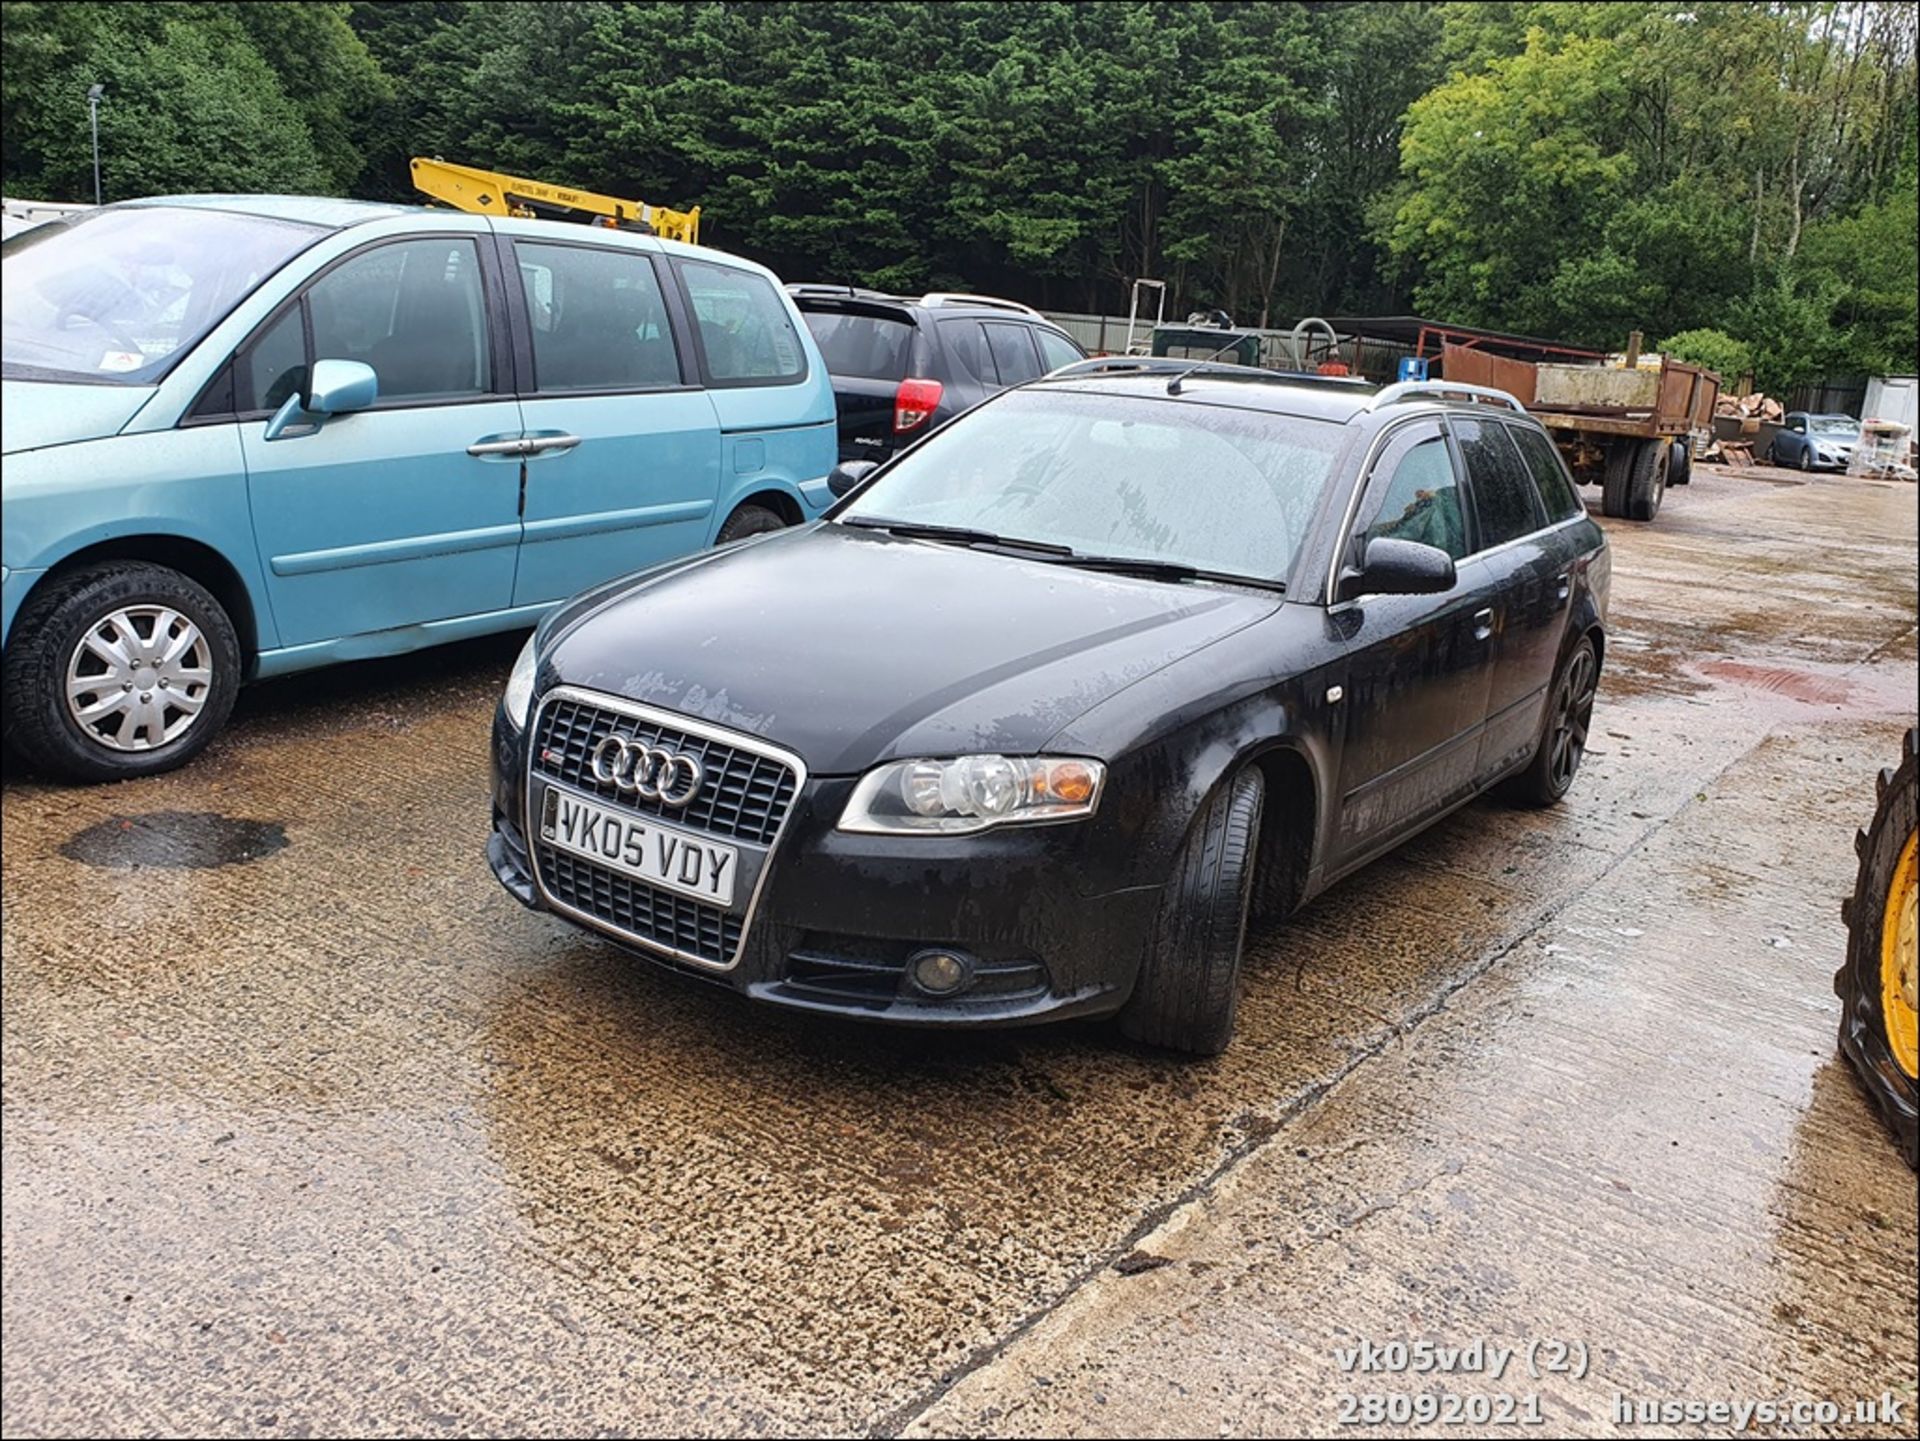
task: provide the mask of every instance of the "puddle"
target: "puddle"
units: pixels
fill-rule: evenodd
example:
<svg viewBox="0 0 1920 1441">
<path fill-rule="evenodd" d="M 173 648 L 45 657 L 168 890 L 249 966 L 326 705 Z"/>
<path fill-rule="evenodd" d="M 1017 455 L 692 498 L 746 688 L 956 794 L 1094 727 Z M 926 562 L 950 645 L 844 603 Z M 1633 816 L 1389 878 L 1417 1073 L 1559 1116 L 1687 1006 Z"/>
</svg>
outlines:
<svg viewBox="0 0 1920 1441">
<path fill-rule="evenodd" d="M 165 811 L 133 816 L 110 817 L 72 836 L 59 849 L 66 858 L 97 867 L 127 869 L 151 867 L 181 869 L 213 868 L 256 861 L 288 846 L 283 826 L 273 822 L 233 818 L 206 812 Z"/>
</svg>

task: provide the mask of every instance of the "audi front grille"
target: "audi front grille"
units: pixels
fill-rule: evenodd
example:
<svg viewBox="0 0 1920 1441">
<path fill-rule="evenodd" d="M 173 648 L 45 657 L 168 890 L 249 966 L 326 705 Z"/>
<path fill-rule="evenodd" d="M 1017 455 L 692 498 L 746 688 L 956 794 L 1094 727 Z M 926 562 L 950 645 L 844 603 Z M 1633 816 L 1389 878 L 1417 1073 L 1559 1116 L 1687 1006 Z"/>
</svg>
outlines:
<svg viewBox="0 0 1920 1441">
<path fill-rule="evenodd" d="M 597 798 L 610 807 L 656 817 L 671 826 L 702 833 L 745 847 L 770 850 L 780 834 L 804 775 L 797 765 L 751 737 L 726 738 L 728 733 L 699 721 L 677 726 L 670 714 L 607 696 L 603 702 L 564 686 L 544 697 L 536 710 L 529 743 L 529 773 Z M 542 842 L 537 824 L 530 819 L 527 831 L 537 882 L 549 899 L 563 908 L 645 948 L 709 968 L 729 968 L 738 960 L 758 893 L 736 896 L 732 908 L 710 905 Z M 701 769 L 701 786 L 689 804 L 673 807 L 595 775 L 592 752 L 610 735 L 694 759 Z"/>
</svg>

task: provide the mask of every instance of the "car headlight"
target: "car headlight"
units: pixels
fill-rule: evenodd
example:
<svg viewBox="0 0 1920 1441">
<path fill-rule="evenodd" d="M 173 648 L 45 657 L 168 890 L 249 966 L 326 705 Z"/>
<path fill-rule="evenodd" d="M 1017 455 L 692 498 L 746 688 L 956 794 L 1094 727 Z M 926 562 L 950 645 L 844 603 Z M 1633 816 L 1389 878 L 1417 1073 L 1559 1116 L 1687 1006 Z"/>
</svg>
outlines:
<svg viewBox="0 0 1920 1441">
<path fill-rule="evenodd" d="M 534 635 L 529 637 L 514 664 L 507 681 L 502 702 L 507 717 L 516 729 L 525 729 L 532 697 L 537 661 Z"/>
<path fill-rule="evenodd" d="M 841 831 L 871 834 L 925 833 L 950 835 L 981 831 L 998 825 L 1069 819 L 1093 814 L 1104 782 L 1105 768 L 1100 762 L 1068 757 L 1012 757 L 989 754 L 946 759 L 918 759 L 889 763 L 867 773 L 857 785 L 838 824 Z"/>
</svg>

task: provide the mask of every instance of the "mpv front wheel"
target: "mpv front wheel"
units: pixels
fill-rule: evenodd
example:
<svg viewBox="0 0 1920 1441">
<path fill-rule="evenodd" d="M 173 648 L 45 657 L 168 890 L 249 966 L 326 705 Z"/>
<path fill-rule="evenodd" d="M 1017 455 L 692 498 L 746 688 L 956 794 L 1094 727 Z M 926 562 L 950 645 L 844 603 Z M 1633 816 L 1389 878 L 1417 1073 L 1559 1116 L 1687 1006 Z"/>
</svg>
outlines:
<svg viewBox="0 0 1920 1441">
<path fill-rule="evenodd" d="M 237 695 L 242 659 L 232 620 L 211 593 L 187 576 L 161 566 L 135 562 L 107 562 L 55 577 L 28 601 L 18 618 L 4 662 L 6 740 L 30 763 L 73 780 L 106 781 L 156 774 L 180 766 L 197 754 L 225 724 Z"/>
</svg>

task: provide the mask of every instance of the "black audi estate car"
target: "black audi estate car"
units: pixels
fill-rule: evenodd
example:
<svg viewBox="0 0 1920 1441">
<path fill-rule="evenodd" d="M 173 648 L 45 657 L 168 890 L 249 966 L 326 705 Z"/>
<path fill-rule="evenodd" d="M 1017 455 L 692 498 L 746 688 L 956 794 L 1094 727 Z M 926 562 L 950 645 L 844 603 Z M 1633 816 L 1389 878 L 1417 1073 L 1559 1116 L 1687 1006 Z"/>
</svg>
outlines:
<svg viewBox="0 0 1920 1441">
<path fill-rule="evenodd" d="M 548 616 L 516 663 L 494 726 L 492 869 L 517 899 L 592 929 L 652 959 L 790 1009 L 930 1026 L 998 1025 L 1113 1014 L 1130 1037 L 1195 1053 L 1219 1052 L 1232 1033 L 1247 915 L 1284 913 L 1492 786 L 1539 806 L 1565 795 L 1582 760 L 1605 643 L 1610 554 L 1547 434 L 1507 395 L 1436 383 L 1386 386 L 1176 360 L 1089 360 L 986 401 L 880 467 L 843 465 L 833 479 L 843 497 L 821 521 L 660 566 L 582 595 Z"/>
</svg>

